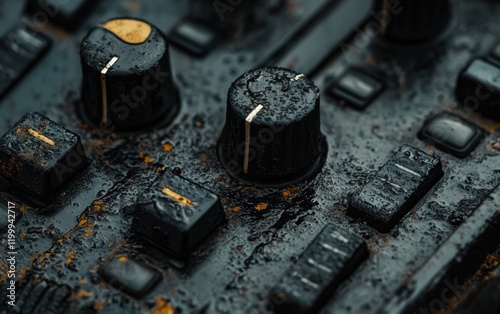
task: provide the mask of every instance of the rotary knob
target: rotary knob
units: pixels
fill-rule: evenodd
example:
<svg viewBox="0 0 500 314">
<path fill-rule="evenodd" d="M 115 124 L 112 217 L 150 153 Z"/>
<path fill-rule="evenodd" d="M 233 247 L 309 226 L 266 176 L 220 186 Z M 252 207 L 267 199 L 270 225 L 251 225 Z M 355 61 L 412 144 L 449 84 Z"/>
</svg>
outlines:
<svg viewBox="0 0 500 314">
<path fill-rule="evenodd" d="M 83 74 L 83 113 L 91 123 L 114 130 L 125 131 L 147 128 L 157 123 L 169 121 L 178 112 L 178 94 L 172 78 L 169 54 L 169 46 L 165 35 L 153 25 L 141 20 L 123 18 L 110 20 L 91 30 L 83 40 L 80 51 Z"/>
<path fill-rule="evenodd" d="M 245 183 L 261 186 L 281 186 L 299 182 L 318 172 L 323 164 L 326 151 L 326 141 L 320 130 L 320 97 L 319 90 L 312 81 L 303 75 L 288 69 L 273 67 L 267 67 L 249 71 L 237 79 L 231 86 L 228 94 L 226 123 L 219 144 L 220 159 L 230 174 Z"/>
<path fill-rule="evenodd" d="M 219 31 L 219 32 L 228 36 L 243 32 L 251 26 L 256 17 L 256 13 L 254 9 L 262 6 L 262 0 L 254 0 L 250 1 L 242 0 L 220 1 L 206 0 L 191 0 L 190 5 L 190 17 L 202 22 Z"/>
<path fill-rule="evenodd" d="M 452 7 L 451 0 L 404 0 L 397 3 L 390 0 L 376 0 L 375 5 L 382 27 L 382 34 L 384 38 L 392 42 L 405 43 L 415 43 L 428 41 L 437 37 L 445 31 L 451 19 Z"/>
</svg>

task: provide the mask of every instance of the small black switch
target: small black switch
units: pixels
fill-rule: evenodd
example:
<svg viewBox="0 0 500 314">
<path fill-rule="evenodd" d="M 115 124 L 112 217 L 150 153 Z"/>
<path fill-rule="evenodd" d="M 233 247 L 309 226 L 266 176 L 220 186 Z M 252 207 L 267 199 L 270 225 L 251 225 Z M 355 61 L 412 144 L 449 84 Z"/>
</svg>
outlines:
<svg viewBox="0 0 500 314">
<path fill-rule="evenodd" d="M 463 158 L 470 154 L 480 142 L 484 134 L 480 128 L 473 124 L 457 116 L 447 113 L 442 113 L 427 121 L 424 126 L 419 132 L 418 137 L 422 140 L 431 140 L 435 146 L 459 158 Z"/>
<path fill-rule="evenodd" d="M 270 294 L 271 302 L 276 305 L 275 309 L 277 313 L 295 314 L 310 313 L 316 313 L 329 298 L 333 292 L 359 265 L 368 255 L 368 249 L 363 239 L 345 230 L 330 224 L 325 227 L 304 252 L 295 265 L 291 267 Z"/>
<path fill-rule="evenodd" d="M 19 80 L 40 58 L 48 49 L 52 42 L 40 32 L 23 23 L 20 23 L 0 39 L 0 98 L 6 94 Z"/>
<path fill-rule="evenodd" d="M 202 57 L 212 50 L 217 43 L 218 37 L 219 36 L 217 32 L 208 26 L 196 20 L 187 18 L 183 20 L 173 28 L 168 37 L 171 43 L 196 56 Z"/>
<path fill-rule="evenodd" d="M 34 15 L 34 18 L 47 19 L 70 31 L 75 30 L 90 12 L 92 8 L 98 1 L 94 0 L 73 0 L 69 1 L 53 0 L 28 0 L 27 12 Z"/>
<path fill-rule="evenodd" d="M 49 196 L 66 183 L 81 169 L 89 162 L 86 155 L 79 136 L 57 124 L 41 114 L 35 113 L 28 113 L 17 124 L 0 139 L 0 174 L 10 181 L 40 196 Z"/>
<path fill-rule="evenodd" d="M 142 298 L 158 283 L 161 278 L 161 276 L 159 272 L 151 267 L 146 265 L 141 262 L 137 261 L 126 255 L 113 256 L 100 270 L 100 275 L 110 284 L 116 288 L 122 290 L 126 293 L 136 298 Z"/>
<path fill-rule="evenodd" d="M 482 59 L 476 59 L 469 64 L 460 74 L 458 79 L 456 91 L 459 103 L 471 110 L 477 110 L 488 117 L 496 119 L 500 119 L 500 68 Z"/>
<path fill-rule="evenodd" d="M 383 90 L 384 88 L 383 84 L 376 79 L 360 70 L 352 68 L 350 68 L 341 76 L 339 80 L 335 82 L 327 89 L 327 93 L 331 96 L 345 102 L 356 109 L 361 110 L 365 109 Z"/>
<path fill-rule="evenodd" d="M 216 195 L 201 187 L 175 175 L 168 173 L 159 178 L 151 189 L 142 194 L 137 201 L 136 210 L 133 221 L 132 229 L 146 240 L 160 249 L 176 256 L 185 256 L 195 249 L 197 245 L 211 233 L 225 218 L 225 214 L 219 199 Z"/>
<path fill-rule="evenodd" d="M 372 180 L 362 187 L 360 191 L 353 196 L 350 202 L 347 214 L 365 221 L 371 226 L 382 232 L 387 232 L 391 230 L 439 180 L 443 174 L 441 161 L 438 159 L 422 151 L 407 145 L 403 145 L 378 172 Z"/>
</svg>

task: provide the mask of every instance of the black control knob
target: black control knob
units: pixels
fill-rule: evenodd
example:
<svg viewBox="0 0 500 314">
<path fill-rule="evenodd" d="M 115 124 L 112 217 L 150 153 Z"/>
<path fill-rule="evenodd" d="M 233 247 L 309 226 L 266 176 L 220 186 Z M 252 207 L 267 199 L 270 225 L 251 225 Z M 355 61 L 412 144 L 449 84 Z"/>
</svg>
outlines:
<svg viewBox="0 0 500 314">
<path fill-rule="evenodd" d="M 229 36 L 242 33 L 246 29 L 250 28 L 253 22 L 256 18 L 255 8 L 261 7 L 262 0 L 238 0 L 224 1 L 202 0 L 191 0 L 190 5 L 190 17 L 202 22 L 217 30 L 221 33 Z"/>
<path fill-rule="evenodd" d="M 319 90 L 312 81 L 303 75 L 288 69 L 273 67 L 268 67 L 249 71 L 237 79 L 232 85 L 228 94 L 226 124 L 219 145 L 219 154 L 224 165 L 231 175 L 246 183 L 268 186 L 277 186 L 291 184 L 304 179 L 318 171 L 322 165 L 326 151 L 326 141 L 320 130 L 320 97 Z"/>
<path fill-rule="evenodd" d="M 416 43 L 431 40 L 439 36 L 447 27 L 451 19 L 452 11 L 452 7 L 451 0 L 403 0 L 399 1 L 385 0 L 375 0 L 375 5 L 379 22 L 381 23 L 383 37 L 392 42 L 405 43 Z"/>
<path fill-rule="evenodd" d="M 167 121 L 176 114 L 178 107 L 178 94 L 172 78 L 169 56 L 169 46 L 164 34 L 154 26 L 144 21 L 124 18 L 110 20 L 97 27 L 93 28 L 84 39 L 81 46 L 81 60 L 83 72 L 83 114 L 94 124 L 114 129 L 126 131 L 150 127 L 156 123 Z"/>
</svg>

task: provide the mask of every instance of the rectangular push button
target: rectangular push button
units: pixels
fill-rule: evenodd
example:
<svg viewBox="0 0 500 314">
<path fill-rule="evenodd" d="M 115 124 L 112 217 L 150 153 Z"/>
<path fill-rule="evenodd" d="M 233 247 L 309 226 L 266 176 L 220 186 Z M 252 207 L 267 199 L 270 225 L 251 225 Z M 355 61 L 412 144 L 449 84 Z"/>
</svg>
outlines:
<svg viewBox="0 0 500 314">
<path fill-rule="evenodd" d="M 88 161 L 79 136 L 57 124 L 39 113 L 28 113 L 17 124 L 0 139 L 0 175 L 21 187 L 40 196 L 46 197 L 50 195 L 67 182 L 81 169 L 86 165 Z"/>
<path fill-rule="evenodd" d="M 100 275 L 109 283 L 113 286 L 136 298 L 142 298 L 158 283 L 161 278 L 160 273 L 154 269 L 125 255 L 112 256 L 114 257 L 107 261 L 100 271 Z"/>
<path fill-rule="evenodd" d="M 205 56 L 216 44 L 218 39 L 218 33 L 214 30 L 202 23 L 194 19 L 188 19 L 183 20 L 170 32 L 169 36 L 170 42 L 179 47 L 194 55 L 201 57 Z"/>
<path fill-rule="evenodd" d="M 382 232 L 387 232 L 391 230 L 431 188 L 443 176 L 442 165 L 440 160 L 422 151 L 407 145 L 403 145 L 398 151 L 382 168 L 370 182 L 369 182 L 356 194 L 351 199 L 347 213 L 351 216 L 365 221 L 371 226 Z"/>
<path fill-rule="evenodd" d="M 476 59 L 465 68 L 459 75 L 456 91 L 459 103 L 465 107 L 470 109 L 477 110 L 488 117 L 495 119 L 500 119 L 500 79 L 500 67 L 484 60 Z"/>
<path fill-rule="evenodd" d="M 427 121 L 424 126 L 419 132 L 418 137 L 422 140 L 428 140 L 437 147 L 459 158 L 464 158 L 470 154 L 477 146 L 485 133 L 480 128 L 460 117 L 449 113 L 442 113 Z"/>
<path fill-rule="evenodd" d="M 170 173 L 166 173 L 155 182 L 152 188 L 138 198 L 132 226 L 133 230 L 161 250 L 176 256 L 186 256 L 225 219 L 224 211 L 218 197 L 204 188 Z"/>
<path fill-rule="evenodd" d="M 338 81 L 333 83 L 327 90 L 328 94 L 335 98 L 336 98 L 359 110 L 363 110 L 383 91 L 384 85 L 377 80 L 359 69 L 349 68 Z"/>
<path fill-rule="evenodd" d="M 48 49 L 50 45 L 50 40 L 40 33 L 21 23 L 0 39 L 0 99 L 9 91 L 28 69 L 32 67 L 38 60 Z"/>
<path fill-rule="evenodd" d="M 291 267 L 277 285 L 272 290 L 270 296 L 271 302 L 276 305 L 275 309 L 277 313 L 293 313 L 297 314 L 308 313 L 316 313 L 330 297 L 333 292 L 359 265 L 368 256 L 368 249 L 363 239 L 329 223 L 319 234 L 300 257 L 296 264 Z"/>
</svg>

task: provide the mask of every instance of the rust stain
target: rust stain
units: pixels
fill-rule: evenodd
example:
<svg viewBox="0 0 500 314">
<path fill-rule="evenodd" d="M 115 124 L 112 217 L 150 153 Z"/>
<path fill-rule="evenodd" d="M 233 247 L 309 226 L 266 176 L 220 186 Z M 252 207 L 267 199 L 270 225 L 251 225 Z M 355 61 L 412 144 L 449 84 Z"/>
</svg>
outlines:
<svg viewBox="0 0 500 314">
<path fill-rule="evenodd" d="M 169 143 L 165 143 L 164 145 L 163 143 L 163 147 L 162 145 L 164 151 L 167 152 L 171 152 L 173 148 L 173 146 Z"/>
<path fill-rule="evenodd" d="M 84 234 L 84 236 L 89 237 L 91 234 L 93 230 L 93 224 L 89 224 L 89 226 L 87 226 L 86 231 Z"/>
<path fill-rule="evenodd" d="M 258 203 L 255 207 L 256 210 L 258 211 L 262 211 L 267 209 L 268 208 L 268 204 L 266 203 Z"/>
<path fill-rule="evenodd" d="M 106 299 L 102 299 L 100 300 L 94 305 L 94 309 L 99 312 L 101 312 L 104 308 L 105 303 Z"/>
<path fill-rule="evenodd" d="M 79 216 L 77 225 L 72 229 L 58 239 L 56 241 L 52 247 L 44 253 L 38 257 L 38 262 L 41 263 L 52 255 L 56 248 L 55 244 L 59 244 L 64 242 L 66 240 L 76 231 L 81 228 L 87 228 L 93 226 L 88 222 L 89 218 L 88 213 L 94 213 L 102 211 L 102 209 L 106 207 L 103 200 L 95 200 L 90 207 L 87 207 L 86 211 Z"/>
<path fill-rule="evenodd" d="M 283 198 L 289 198 L 295 195 L 300 189 L 299 187 L 291 187 L 282 191 L 282 194 Z"/>
<path fill-rule="evenodd" d="M 150 312 L 149 310 L 149 314 L 174 314 L 174 310 L 173 306 L 164 299 L 160 297 L 158 297 L 155 302 L 155 306 Z"/>
<path fill-rule="evenodd" d="M 142 152 L 140 152 L 139 155 L 140 159 L 142 159 L 144 163 L 149 164 L 155 163 L 154 162 L 153 158 L 152 158 L 148 155 Z"/>
<path fill-rule="evenodd" d="M 79 290 L 75 292 L 74 295 L 75 298 L 88 298 L 92 297 L 93 294 L 92 293 L 85 290 Z"/>
<path fill-rule="evenodd" d="M 492 134 L 498 131 L 499 129 L 500 131 L 500 123 L 497 123 L 492 125 L 489 127 L 489 131 L 491 135 Z"/>
<path fill-rule="evenodd" d="M 66 260 L 66 264 L 69 264 L 73 262 L 76 256 L 77 251 L 74 249 L 72 249 L 69 254 Z"/>
</svg>

